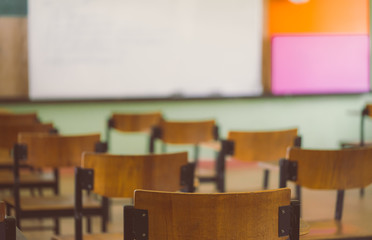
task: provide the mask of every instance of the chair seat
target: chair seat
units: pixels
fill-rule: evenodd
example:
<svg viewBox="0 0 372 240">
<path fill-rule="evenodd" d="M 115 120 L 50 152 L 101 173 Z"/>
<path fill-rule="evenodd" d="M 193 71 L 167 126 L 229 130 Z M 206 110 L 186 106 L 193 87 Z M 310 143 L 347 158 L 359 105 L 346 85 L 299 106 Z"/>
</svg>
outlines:
<svg viewBox="0 0 372 240">
<path fill-rule="evenodd" d="M 20 207 L 22 211 L 32 211 L 36 210 L 43 211 L 47 211 L 53 209 L 61 210 L 65 210 L 74 209 L 74 196 L 46 196 L 44 197 L 22 197 L 21 205 Z M 95 199 L 91 197 L 85 197 L 83 200 L 83 206 L 85 209 L 90 208 L 101 208 L 101 205 L 100 201 Z M 14 207 L 14 198 L 10 197 L 8 198 L 4 198 L 4 202 L 13 207 Z"/>
<path fill-rule="evenodd" d="M 358 238 L 364 239 L 368 239 L 372 238 L 372 230 L 370 227 L 364 228 L 354 223 L 345 222 L 345 221 L 330 220 L 328 221 L 311 221 L 307 222 L 309 226 L 309 233 L 302 236 L 300 239 L 360 239 Z"/>
<path fill-rule="evenodd" d="M 55 180 L 52 174 L 36 173 L 26 173 L 20 175 L 20 181 L 21 185 L 24 184 L 28 184 L 47 183 L 51 183 L 51 184 L 55 182 Z M 0 186 L 5 185 L 13 185 L 14 181 L 13 173 L 11 172 L 2 172 L 0 176 Z"/>
<path fill-rule="evenodd" d="M 123 238 L 123 234 L 121 233 L 99 233 L 95 234 L 85 234 L 83 237 L 84 240 L 122 240 Z M 53 235 L 52 240 L 75 240 L 75 236 L 71 235 L 67 236 L 54 236 Z"/>
</svg>

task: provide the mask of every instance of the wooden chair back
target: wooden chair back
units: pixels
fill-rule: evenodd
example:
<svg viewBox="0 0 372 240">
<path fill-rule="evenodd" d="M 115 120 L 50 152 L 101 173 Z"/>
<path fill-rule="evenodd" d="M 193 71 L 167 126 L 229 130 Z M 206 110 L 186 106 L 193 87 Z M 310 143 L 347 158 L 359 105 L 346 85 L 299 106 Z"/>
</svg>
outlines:
<svg viewBox="0 0 372 240">
<path fill-rule="evenodd" d="M 82 153 L 86 151 L 91 152 L 95 152 L 95 146 L 100 140 L 100 134 L 91 134 L 67 136 L 54 134 L 36 133 L 21 133 L 18 137 L 18 143 L 23 144 L 27 146 L 27 163 L 32 166 L 38 168 L 48 167 L 53 168 L 77 166 L 81 166 L 81 161 Z"/>
<path fill-rule="evenodd" d="M 358 148 L 335 150 L 312 150 L 296 148 L 289 148 L 287 159 L 291 162 L 296 162 L 297 168 L 297 177 L 296 184 L 313 189 L 333 189 L 337 190 L 366 187 L 372 183 L 372 148 Z"/>
<path fill-rule="evenodd" d="M 15 143 L 17 143 L 18 134 L 22 132 L 31 132 L 48 133 L 52 131 L 53 130 L 55 130 L 52 123 L 39 123 L 17 124 L 1 124 L 0 122 L 0 148 L 2 148 L 10 150 L 13 148 Z"/>
<path fill-rule="evenodd" d="M 298 133 L 296 128 L 292 129 L 275 131 L 259 131 L 255 132 L 247 131 L 230 131 L 228 134 L 228 140 L 234 141 L 234 152 L 232 157 L 242 161 L 269 161 L 278 160 L 286 156 L 287 147 L 294 146 L 296 137 Z"/>
<path fill-rule="evenodd" d="M 113 113 L 111 119 L 110 117 L 109 123 L 110 127 L 123 132 L 150 132 L 152 127 L 155 126 L 159 125 L 162 119 L 162 113 L 160 112 L 152 112 L 148 113 Z"/>
<path fill-rule="evenodd" d="M 177 191 L 181 189 L 180 181 L 181 177 L 181 167 L 188 164 L 187 152 L 160 154 L 138 155 L 116 155 L 92 153 L 84 153 L 81 167 L 94 170 L 94 183 L 93 192 L 106 197 L 111 197 L 132 198 L 135 189 L 163 190 L 166 191 Z"/>
<path fill-rule="evenodd" d="M 204 142 L 212 141 L 216 139 L 216 125 L 215 120 L 205 120 L 203 121 L 162 121 L 160 125 L 161 133 L 160 138 L 164 143 L 175 144 L 198 144 Z"/>
<path fill-rule="evenodd" d="M 125 238 L 133 232 L 141 236 L 140 232 L 136 232 L 136 225 L 133 226 L 128 218 L 131 217 L 136 221 L 136 213 L 133 218 L 130 213 L 138 212 L 140 217 L 145 218 L 148 224 L 148 239 L 167 239 L 178 240 L 201 239 L 205 240 L 226 239 L 246 240 L 249 239 L 288 239 L 289 229 L 285 229 L 279 226 L 282 220 L 280 216 L 283 212 L 291 213 L 282 207 L 290 208 L 290 188 L 272 190 L 255 192 L 239 193 L 211 193 L 207 194 L 193 193 L 178 193 L 138 190 L 135 191 L 135 196 L 134 209 L 128 206 L 124 211 L 124 232 Z M 298 221 L 300 216 L 291 215 Z M 298 233 L 296 237 L 291 236 L 291 239 L 298 239 Z M 299 227 L 293 227 L 294 230 Z"/>
<path fill-rule="evenodd" d="M 38 118 L 36 113 L 24 113 L 20 114 L 12 113 L 8 113 L 0 112 L 0 124 L 30 124 L 39 122 Z"/>
</svg>

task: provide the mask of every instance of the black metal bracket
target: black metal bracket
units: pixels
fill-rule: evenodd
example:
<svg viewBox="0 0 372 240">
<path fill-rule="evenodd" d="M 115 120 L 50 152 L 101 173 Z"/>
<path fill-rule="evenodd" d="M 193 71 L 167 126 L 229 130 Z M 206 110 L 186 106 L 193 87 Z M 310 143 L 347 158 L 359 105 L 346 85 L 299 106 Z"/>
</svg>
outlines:
<svg viewBox="0 0 372 240">
<path fill-rule="evenodd" d="M 297 147 L 301 147 L 302 145 L 302 136 L 296 136 L 296 138 L 294 140 L 294 146 Z"/>
<path fill-rule="evenodd" d="M 105 142 L 97 142 L 95 145 L 95 152 L 100 153 L 104 153 L 108 151 L 108 144 Z"/>
<path fill-rule="evenodd" d="M 297 181 L 297 177 L 298 165 L 297 161 L 288 161 L 288 173 L 287 177 L 289 177 L 286 179 L 293 181 Z"/>
<path fill-rule="evenodd" d="M 278 212 L 278 236 L 280 237 L 287 236 L 289 235 L 291 240 L 297 240 L 299 239 L 300 209 L 300 202 L 297 200 L 292 200 L 290 205 L 286 206 L 283 206 L 279 207 Z"/>
<path fill-rule="evenodd" d="M 216 124 L 213 129 L 213 136 L 215 140 L 218 140 L 219 138 L 219 128 Z"/>
<path fill-rule="evenodd" d="M 152 134 L 151 134 L 154 139 L 158 139 L 162 137 L 162 129 L 158 126 L 153 126 L 152 129 Z"/>
<path fill-rule="evenodd" d="M 140 209 L 136 209 L 132 206 L 124 206 L 124 239 L 127 240 L 148 240 L 148 211 L 146 210 Z"/>
<path fill-rule="evenodd" d="M 153 126 L 151 129 L 151 133 L 149 141 L 150 141 L 149 144 L 149 153 L 154 153 L 155 151 L 155 141 L 156 139 L 160 139 L 162 136 L 162 129 L 158 126 Z"/>
<path fill-rule="evenodd" d="M 115 122 L 113 118 L 109 118 L 107 122 L 107 126 L 110 128 L 115 128 Z"/>
<path fill-rule="evenodd" d="M 18 143 L 14 145 L 14 158 L 16 158 L 18 160 L 23 160 L 27 158 L 27 153 L 28 153 L 27 149 L 27 145 L 23 144 L 18 144 Z"/>
<path fill-rule="evenodd" d="M 195 192 L 194 182 L 195 170 L 195 163 L 188 163 L 187 165 L 181 166 L 181 172 L 180 177 L 181 175 L 180 184 L 181 186 L 185 186 L 186 187 L 181 190 L 183 192 Z"/>
<path fill-rule="evenodd" d="M 87 169 L 78 167 L 77 169 L 79 178 L 79 179 L 76 180 L 79 182 L 81 189 L 89 190 L 93 190 L 94 186 L 94 170 L 92 169 Z"/>
<path fill-rule="evenodd" d="M 279 207 L 278 216 L 278 236 L 280 237 L 287 236 L 290 234 L 291 224 L 291 206 L 289 205 L 287 206 L 283 206 Z"/>
<path fill-rule="evenodd" d="M 290 161 L 286 159 L 280 159 L 279 163 L 280 167 L 280 176 L 279 187 L 282 188 L 287 186 L 287 180 L 293 181 L 297 181 L 298 164 L 297 161 Z"/>
<path fill-rule="evenodd" d="M 221 143 L 221 152 L 223 152 L 225 156 L 226 155 L 232 155 L 234 154 L 234 150 L 235 146 L 234 142 L 230 140 L 222 140 Z"/>
<path fill-rule="evenodd" d="M 49 134 L 58 134 L 59 133 L 58 129 L 54 128 L 53 128 L 49 130 Z"/>
</svg>

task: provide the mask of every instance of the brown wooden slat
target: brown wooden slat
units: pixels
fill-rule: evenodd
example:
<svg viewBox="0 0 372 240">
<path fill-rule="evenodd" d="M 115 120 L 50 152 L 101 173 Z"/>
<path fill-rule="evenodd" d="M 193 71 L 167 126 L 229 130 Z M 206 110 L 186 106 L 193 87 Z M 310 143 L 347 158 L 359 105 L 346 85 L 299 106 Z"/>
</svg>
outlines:
<svg viewBox="0 0 372 240">
<path fill-rule="evenodd" d="M 372 148 L 358 148 L 335 150 L 314 150 L 295 148 L 290 148 L 288 155 L 288 159 L 291 161 L 297 161 L 298 165 L 298 174 L 296 184 L 313 189 L 341 189 L 360 188 L 365 187 L 372 183 Z"/>
<path fill-rule="evenodd" d="M 294 141 L 297 136 L 297 129 L 287 129 L 289 130 L 271 131 L 259 131 L 255 132 L 247 131 L 230 131 L 228 134 L 228 140 L 234 141 L 234 151 L 233 158 L 243 161 L 269 161 L 278 160 L 285 157 L 286 155 L 287 148 L 294 145 Z"/>
<path fill-rule="evenodd" d="M 38 122 L 38 118 L 36 113 L 16 113 L 18 114 L 12 113 L 7 113 L 1 112 L 0 115 L 0 124 L 32 124 Z"/>
<path fill-rule="evenodd" d="M 287 239 L 287 237 L 278 238 L 278 207 L 290 204 L 290 189 L 279 189 L 275 190 L 245 193 L 198 194 L 182 193 L 164 193 L 153 191 L 136 190 L 135 195 L 135 208 L 148 210 L 149 226 L 149 239 L 167 239 L 178 240 L 201 239 L 205 240 L 226 239 Z"/>
<path fill-rule="evenodd" d="M 162 119 L 162 113 L 160 112 L 152 112 L 150 113 L 114 113 L 112 114 L 112 118 L 114 122 L 114 128 L 120 131 L 127 132 L 150 132 L 152 126 L 158 126 Z"/>
<path fill-rule="evenodd" d="M 17 143 L 18 134 L 22 132 L 32 132 L 49 133 L 53 128 L 53 124 L 51 123 L 38 123 L 16 124 L 2 124 L 0 121 L 0 133 L 1 131 L 0 140 L 0 147 L 3 148 L 10 150 L 13 148 L 15 143 Z"/>
<path fill-rule="evenodd" d="M 162 131 L 162 136 L 161 138 L 163 142 L 173 144 L 198 144 L 202 142 L 214 141 L 214 134 L 215 120 L 206 120 L 204 121 L 164 121 L 160 124 Z"/>
<path fill-rule="evenodd" d="M 180 153 L 157 154 L 151 155 L 132 155 L 134 156 L 87 153 L 83 154 L 83 161 L 82 166 L 85 168 L 90 168 L 94 169 L 94 193 L 108 197 L 113 197 L 132 198 L 135 189 L 142 189 L 172 191 L 176 191 L 181 189 L 180 182 L 180 167 L 187 164 L 187 151 Z"/>
<path fill-rule="evenodd" d="M 69 136 L 53 135 L 38 133 L 22 133 L 18 135 L 18 142 L 21 143 L 26 144 L 28 149 L 27 162 L 28 164 L 37 168 L 53 167 L 54 168 L 62 167 L 79 166 L 81 165 L 81 161 L 82 153 L 86 151 L 89 152 L 94 152 L 96 143 L 100 141 L 100 134 L 73 135 Z"/>
</svg>

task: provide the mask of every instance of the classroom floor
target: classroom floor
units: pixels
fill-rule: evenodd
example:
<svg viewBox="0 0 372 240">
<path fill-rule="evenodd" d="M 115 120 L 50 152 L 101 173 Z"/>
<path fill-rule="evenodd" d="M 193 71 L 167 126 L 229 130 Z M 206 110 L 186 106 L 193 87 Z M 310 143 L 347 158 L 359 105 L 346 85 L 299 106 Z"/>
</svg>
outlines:
<svg viewBox="0 0 372 240">
<path fill-rule="evenodd" d="M 318 220 L 331 220 L 334 215 L 334 210 L 336 199 L 336 191 L 318 191 L 303 189 L 302 194 L 302 217 L 305 221 Z M 361 198 L 357 189 L 346 191 L 344 205 L 343 221 L 349 221 L 365 228 L 372 228 L 372 186 L 368 186 L 365 190 L 365 196 Z M 227 170 L 226 177 L 226 181 L 227 191 L 246 191 L 259 190 L 262 183 L 263 173 L 262 168 L 250 165 L 243 167 L 232 167 Z M 112 200 L 111 215 L 111 220 L 108 227 L 109 232 L 122 232 L 122 208 L 124 204 L 128 204 L 132 201 L 128 199 L 123 200 L 119 199 Z M 71 170 L 61 174 L 61 193 L 73 193 L 73 174 Z M 50 240 L 54 232 L 47 230 L 41 231 L 23 231 L 28 240 Z M 61 220 L 61 233 L 70 235 L 74 233 L 74 222 L 72 218 L 65 218 Z M 52 226 L 52 220 L 36 220 L 26 220 L 22 221 L 22 226 Z M 273 170 L 270 176 L 270 188 L 275 188 L 278 183 L 278 171 Z M 197 191 L 202 192 L 213 192 L 215 187 L 211 184 L 202 184 Z M 100 232 L 100 218 L 93 218 L 93 232 Z M 0 193 L 0 194 L 5 195 L 10 193 Z"/>
</svg>

